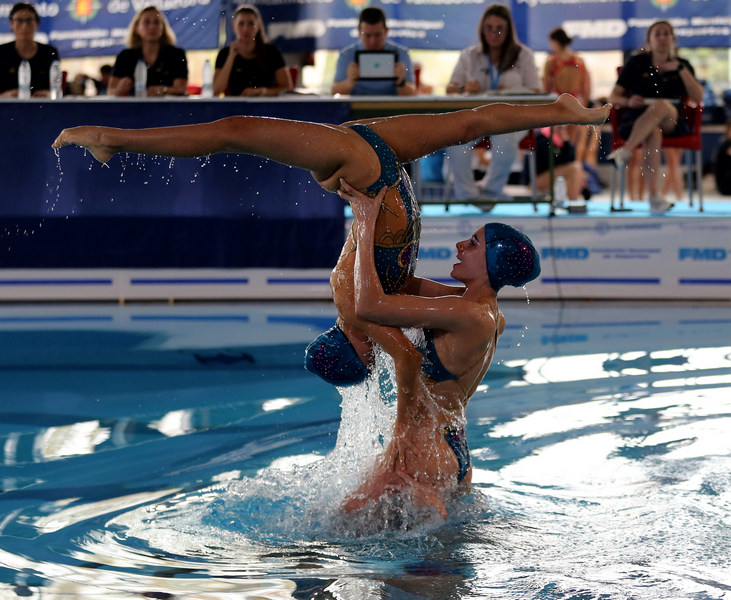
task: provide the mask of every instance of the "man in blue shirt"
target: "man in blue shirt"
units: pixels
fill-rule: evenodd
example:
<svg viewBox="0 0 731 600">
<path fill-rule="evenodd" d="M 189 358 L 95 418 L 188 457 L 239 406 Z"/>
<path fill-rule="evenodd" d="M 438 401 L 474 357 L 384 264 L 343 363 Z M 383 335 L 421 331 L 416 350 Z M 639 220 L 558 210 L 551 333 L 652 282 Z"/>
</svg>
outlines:
<svg viewBox="0 0 731 600">
<path fill-rule="evenodd" d="M 380 8 L 370 7 L 362 10 L 359 18 L 358 33 L 359 41 L 343 49 L 338 57 L 332 89 L 332 94 L 355 95 L 397 95 L 408 96 L 416 94 L 412 64 L 406 47 L 387 41 L 388 31 L 385 14 Z M 375 51 L 393 51 L 397 53 L 397 58 L 392 79 L 361 79 L 359 66 L 355 56 L 358 50 Z"/>
</svg>

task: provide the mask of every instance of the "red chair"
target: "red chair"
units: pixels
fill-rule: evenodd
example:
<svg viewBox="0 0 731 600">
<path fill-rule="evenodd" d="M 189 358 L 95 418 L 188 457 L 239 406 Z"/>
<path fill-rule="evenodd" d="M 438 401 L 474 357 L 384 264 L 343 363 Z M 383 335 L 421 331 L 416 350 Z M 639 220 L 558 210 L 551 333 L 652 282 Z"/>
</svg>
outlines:
<svg viewBox="0 0 731 600">
<path fill-rule="evenodd" d="M 694 187 L 697 187 L 699 202 L 699 211 L 703 213 L 702 168 L 702 120 L 703 104 L 695 105 L 685 101 L 681 109 L 681 115 L 688 120 L 690 131 L 689 135 L 674 137 L 663 137 L 662 148 L 679 148 L 684 150 L 684 163 L 686 167 L 686 183 L 689 195 L 689 206 L 693 206 Z M 613 169 L 611 183 L 611 211 L 624 211 L 624 200 L 626 168 Z M 611 146 L 612 151 L 622 147 L 627 141 L 618 134 L 618 129 L 621 118 L 622 108 L 612 107 L 610 114 L 610 123 L 612 131 Z M 617 186 L 616 181 L 618 170 L 619 172 L 619 207 L 615 209 L 615 194 Z"/>
</svg>

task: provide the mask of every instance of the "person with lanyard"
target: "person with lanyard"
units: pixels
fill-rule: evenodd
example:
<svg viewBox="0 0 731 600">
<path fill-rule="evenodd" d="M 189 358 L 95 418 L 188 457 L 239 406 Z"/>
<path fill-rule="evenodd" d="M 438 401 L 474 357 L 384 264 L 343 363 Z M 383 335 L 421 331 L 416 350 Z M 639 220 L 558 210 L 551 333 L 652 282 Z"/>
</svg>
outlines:
<svg viewBox="0 0 731 600">
<path fill-rule="evenodd" d="M 334 79 L 331 90 L 332 94 L 360 96 L 369 95 L 388 95 L 411 96 L 416 94 L 412 64 L 407 48 L 387 40 L 388 31 L 385 14 L 381 8 L 369 7 L 361 11 L 358 24 L 358 33 L 359 41 L 343 49 L 340 53 L 337 60 Z M 396 53 L 396 60 L 392 79 L 362 79 L 357 58 L 358 51 L 378 52 L 385 51 Z"/>
<path fill-rule="evenodd" d="M 688 61 L 675 55 L 677 42 L 672 25 L 666 21 L 657 21 L 648 28 L 645 39 L 650 50 L 633 56 L 625 64 L 609 97 L 610 104 L 622 108 L 618 134 L 626 140 L 626 144 L 613 152 L 607 157 L 622 169 L 637 148 L 642 147 L 642 172 L 650 194 L 650 213 L 661 216 L 675 205 L 660 195 L 661 153 L 663 136 L 680 136 L 689 134 L 690 125 L 680 112 L 686 100 L 696 103 L 702 102 L 704 93 L 703 86 L 695 78 L 693 69 Z"/>
<path fill-rule="evenodd" d="M 9 16 L 10 26 L 15 37 L 15 41 L 0 45 L 0 97 L 17 97 L 19 85 L 18 80 L 18 70 L 23 60 L 28 61 L 31 71 L 31 78 L 30 85 L 31 95 L 35 97 L 48 97 L 50 93 L 50 67 L 53 61 L 59 60 L 59 53 L 55 47 L 36 42 L 34 37 L 40 22 L 40 18 L 35 8 L 32 4 L 20 2 L 15 4 L 11 9 Z"/>
<path fill-rule="evenodd" d="M 294 88 L 290 73 L 278 48 L 268 42 L 262 18 L 258 9 L 252 5 L 240 5 L 233 14 L 233 27 L 236 38 L 229 46 L 221 49 L 216 58 L 213 88 L 214 95 L 241 96 L 277 96 L 283 92 Z"/>
<path fill-rule="evenodd" d="M 461 53 L 446 90 L 447 94 L 479 94 L 512 89 L 523 91 L 540 92 L 541 83 L 532 51 L 517 41 L 513 19 L 509 9 L 502 4 L 491 4 L 484 11 L 478 27 L 479 44 L 469 47 Z M 526 134 L 522 131 L 503 135 L 491 136 L 492 158 L 486 179 L 483 185 L 485 195 L 481 194 L 472 171 L 473 143 L 447 148 L 445 168 L 453 179 L 455 200 L 465 202 L 485 202 L 491 199 L 506 199 L 503 189 L 508 182 L 513 164 L 517 156 L 519 142 Z"/>
<path fill-rule="evenodd" d="M 187 94 L 188 72 L 187 62 L 184 50 L 175 46 L 176 37 L 163 13 L 154 6 L 147 6 L 136 14 L 129 27 L 127 42 L 128 47 L 117 56 L 109 83 L 108 94 L 114 96 L 127 96 L 134 92 L 134 84 L 135 68 L 141 59 L 147 67 L 147 97 Z"/>
</svg>

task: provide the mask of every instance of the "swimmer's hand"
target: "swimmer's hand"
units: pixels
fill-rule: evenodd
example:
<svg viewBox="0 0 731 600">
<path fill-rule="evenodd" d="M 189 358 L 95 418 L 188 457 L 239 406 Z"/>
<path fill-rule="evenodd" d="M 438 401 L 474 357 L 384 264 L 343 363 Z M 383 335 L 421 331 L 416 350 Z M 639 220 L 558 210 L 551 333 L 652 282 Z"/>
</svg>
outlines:
<svg viewBox="0 0 731 600">
<path fill-rule="evenodd" d="M 57 149 L 70 145 L 75 145 L 88 149 L 98 162 L 106 163 L 117 151 L 109 144 L 105 141 L 106 134 L 109 128 L 104 127 L 86 126 L 82 126 L 63 130 L 52 144 L 52 148 Z"/>
<path fill-rule="evenodd" d="M 387 190 L 385 185 L 375 197 L 371 197 L 361 192 L 350 185 L 345 179 L 340 178 L 340 188 L 337 192 L 339 196 L 350 203 L 356 224 L 373 225 L 377 219 L 381 209 L 381 205 Z"/>
</svg>

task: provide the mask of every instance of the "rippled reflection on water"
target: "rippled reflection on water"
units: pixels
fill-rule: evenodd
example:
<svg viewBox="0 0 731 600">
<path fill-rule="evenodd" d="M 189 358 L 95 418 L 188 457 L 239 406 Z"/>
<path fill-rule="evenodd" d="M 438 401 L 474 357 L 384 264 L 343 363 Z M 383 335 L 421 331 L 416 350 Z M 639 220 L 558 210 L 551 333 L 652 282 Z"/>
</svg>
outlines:
<svg viewBox="0 0 731 600">
<path fill-rule="evenodd" d="M 654 598 L 731 598 L 731 435 L 731 317 L 727 305 L 647 304 L 509 304 L 505 308 L 509 326 L 491 371 L 470 405 L 468 435 L 475 467 L 475 493 L 453 507 L 449 523 L 419 522 L 406 529 L 352 536 L 352 524 L 338 522 L 337 502 L 375 451 L 379 431 L 387 432 L 393 408 L 375 396 L 345 398 L 342 429 L 338 393 L 301 370 L 303 344 L 332 322 L 332 306 L 314 303 L 301 306 L 274 304 L 95 307 L 2 307 L 0 314 L 2 464 L 0 468 L 0 597 L 79 598 L 536 598 L 547 599 Z"/>
</svg>

